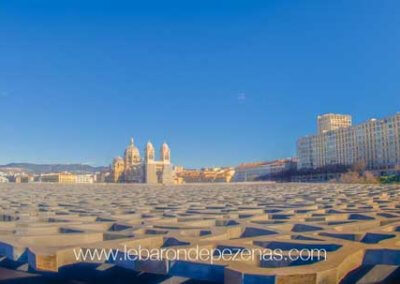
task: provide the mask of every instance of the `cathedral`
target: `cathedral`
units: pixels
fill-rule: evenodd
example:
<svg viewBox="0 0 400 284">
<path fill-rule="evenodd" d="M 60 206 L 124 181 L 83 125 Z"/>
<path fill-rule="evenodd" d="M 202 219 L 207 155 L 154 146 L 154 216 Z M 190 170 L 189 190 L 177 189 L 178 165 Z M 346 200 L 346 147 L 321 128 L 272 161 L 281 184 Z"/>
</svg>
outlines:
<svg viewBox="0 0 400 284">
<path fill-rule="evenodd" d="M 160 161 L 155 160 L 155 151 L 151 142 L 148 142 L 145 149 L 144 159 L 141 158 L 139 149 L 135 146 L 133 138 L 131 138 L 130 144 L 125 150 L 124 157 L 116 157 L 111 165 L 112 175 L 112 181 L 115 182 L 136 183 L 159 184 L 174 184 L 174 171 L 170 159 L 170 151 L 169 146 L 165 143 L 162 144 L 160 151 Z"/>
</svg>

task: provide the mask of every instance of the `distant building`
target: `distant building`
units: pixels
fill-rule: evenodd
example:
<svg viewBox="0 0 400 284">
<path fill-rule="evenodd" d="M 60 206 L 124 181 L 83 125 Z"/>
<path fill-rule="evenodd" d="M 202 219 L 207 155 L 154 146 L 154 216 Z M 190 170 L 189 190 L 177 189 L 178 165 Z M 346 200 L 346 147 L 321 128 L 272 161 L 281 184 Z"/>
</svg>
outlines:
<svg viewBox="0 0 400 284">
<path fill-rule="evenodd" d="M 113 182 L 139 183 L 156 184 L 174 184 L 175 180 L 173 167 L 171 163 L 171 159 L 169 146 L 165 143 L 162 144 L 160 151 L 160 161 L 155 160 L 155 151 L 151 142 L 148 142 L 145 149 L 145 156 L 143 160 L 141 159 L 139 149 L 134 144 L 133 138 L 132 137 L 130 144 L 126 149 L 124 153 L 124 158 L 120 157 L 116 157 L 111 165 L 112 177 Z"/>
<path fill-rule="evenodd" d="M 0 176 L 0 183 L 8 183 L 9 181 L 9 179 L 8 178 L 4 176 Z"/>
<path fill-rule="evenodd" d="M 111 171 L 104 171 L 96 173 L 95 183 L 104 183 L 108 182 L 110 183 L 114 182 L 113 177 Z"/>
<path fill-rule="evenodd" d="M 14 175 L 9 177 L 8 179 L 10 182 L 17 183 L 27 183 L 35 181 L 33 176 L 29 176 L 24 174 L 25 175 L 20 174 L 22 175 Z"/>
<path fill-rule="evenodd" d="M 318 133 L 323 133 L 329 131 L 335 130 L 337 129 L 350 127 L 352 124 L 352 118 L 350 115 L 338 114 L 329 113 L 327 114 L 320 115 L 317 117 L 317 121 Z"/>
<path fill-rule="evenodd" d="M 94 175 L 90 174 L 79 174 L 77 175 L 76 176 L 76 183 L 82 184 L 82 183 L 86 184 L 90 184 L 95 182 L 95 180 Z"/>
<path fill-rule="evenodd" d="M 287 170 L 292 169 L 296 169 L 297 163 L 295 159 L 289 158 L 291 159 L 284 159 L 271 161 L 248 163 L 243 163 L 235 168 L 235 174 L 233 180 L 235 182 L 255 181 L 259 178 L 281 173 Z"/>
<path fill-rule="evenodd" d="M 77 175 L 65 172 L 63 173 L 53 173 L 45 174 L 41 175 L 40 180 L 42 182 L 56 183 L 67 184 L 73 184 L 77 183 Z"/>
<path fill-rule="evenodd" d="M 176 176 L 181 179 L 183 183 L 200 183 L 223 182 L 231 182 L 235 172 L 234 168 L 228 167 L 224 167 L 220 168 L 215 168 L 193 169 L 183 169 L 176 172 Z"/>
<path fill-rule="evenodd" d="M 372 119 L 359 125 L 349 126 L 349 119 L 343 118 L 343 125 L 339 127 L 335 121 L 335 126 L 327 126 L 326 122 L 320 123 L 320 115 L 318 118 L 318 124 L 319 134 L 298 138 L 297 145 L 298 169 L 314 169 L 328 166 L 337 165 L 351 166 L 359 162 L 364 162 L 368 169 L 374 170 L 385 169 L 392 169 L 400 164 L 400 112 L 398 114 L 381 119 Z"/>
</svg>

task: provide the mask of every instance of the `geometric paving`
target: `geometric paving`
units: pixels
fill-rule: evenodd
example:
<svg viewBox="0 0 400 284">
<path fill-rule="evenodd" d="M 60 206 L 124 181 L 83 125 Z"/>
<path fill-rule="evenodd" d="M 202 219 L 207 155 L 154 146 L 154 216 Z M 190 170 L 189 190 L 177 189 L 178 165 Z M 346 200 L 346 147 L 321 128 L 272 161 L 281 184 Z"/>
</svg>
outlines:
<svg viewBox="0 0 400 284">
<path fill-rule="evenodd" d="M 64 185 L 60 184 L 0 184 L 0 281 L 12 281 L 28 279 L 34 284 L 35 276 L 41 284 L 47 279 L 60 279 L 85 282 L 98 283 L 107 278 L 107 282 L 166 283 L 189 283 L 209 281 L 220 283 L 391 283 L 400 282 L 400 186 L 286 183 L 235 183 L 229 184 L 199 184 L 172 186 L 160 186 L 117 184 Z M 76 252 L 93 254 L 97 251 L 113 252 L 112 257 L 105 255 L 95 255 L 96 259 L 85 258 Z M 273 258 L 264 254 L 273 252 L 277 254 Z M 199 258 L 199 251 L 210 253 Z M 155 253 L 151 259 L 149 252 Z"/>
</svg>

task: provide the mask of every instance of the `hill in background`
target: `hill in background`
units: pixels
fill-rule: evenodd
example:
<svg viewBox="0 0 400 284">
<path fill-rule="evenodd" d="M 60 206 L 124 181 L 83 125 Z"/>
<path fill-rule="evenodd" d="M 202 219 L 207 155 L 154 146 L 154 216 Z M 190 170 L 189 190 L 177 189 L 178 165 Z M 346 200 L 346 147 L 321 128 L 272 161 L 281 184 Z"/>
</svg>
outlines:
<svg viewBox="0 0 400 284">
<path fill-rule="evenodd" d="M 36 174 L 44 173 L 57 172 L 61 172 L 65 171 L 73 173 L 91 173 L 103 171 L 108 168 L 103 166 L 96 167 L 85 164 L 45 164 L 23 163 L 10 163 L 5 165 L 0 165 L 0 170 L 5 169 L 20 169 L 24 171 L 29 172 Z"/>
</svg>

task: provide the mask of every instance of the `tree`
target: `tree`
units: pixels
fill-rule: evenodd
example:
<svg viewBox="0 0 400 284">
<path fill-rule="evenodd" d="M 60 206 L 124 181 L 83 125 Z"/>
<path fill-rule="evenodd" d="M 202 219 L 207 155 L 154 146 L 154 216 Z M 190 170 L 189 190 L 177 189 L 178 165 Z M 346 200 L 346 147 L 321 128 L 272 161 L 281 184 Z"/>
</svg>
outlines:
<svg viewBox="0 0 400 284">
<path fill-rule="evenodd" d="M 339 181 L 339 182 L 344 183 L 358 183 L 360 179 L 360 175 L 356 172 L 354 171 L 350 171 L 346 173 L 341 175 Z"/>
<path fill-rule="evenodd" d="M 379 183 L 379 179 L 371 172 L 369 171 L 365 171 L 363 175 L 363 177 L 364 183 L 371 184 L 377 184 Z"/>
<path fill-rule="evenodd" d="M 361 160 L 353 164 L 352 169 L 352 171 L 359 173 L 361 175 L 366 169 L 366 165 L 365 161 Z"/>
<path fill-rule="evenodd" d="M 361 174 L 355 171 L 350 171 L 340 176 L 339 182 L 343 183 L 362 184 L 377 184 L 379 183 L 379 179 L 371 172 L 370 171 L 366 171 Z"/>
</svg>

